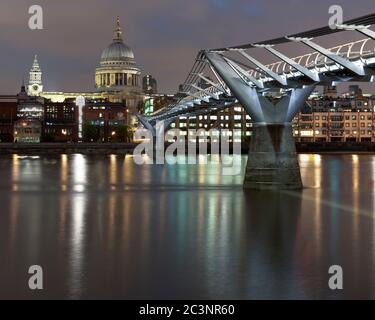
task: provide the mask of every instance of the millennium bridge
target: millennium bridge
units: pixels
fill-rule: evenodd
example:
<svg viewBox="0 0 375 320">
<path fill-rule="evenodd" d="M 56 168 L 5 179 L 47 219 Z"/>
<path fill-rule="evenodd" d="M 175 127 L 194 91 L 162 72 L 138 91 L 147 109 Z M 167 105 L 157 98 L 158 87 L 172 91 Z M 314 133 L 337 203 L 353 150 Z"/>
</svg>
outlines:
<svg viewBox="0 0 375 320">
<path fill-rule="evenodd" d="M 197 55 L 194 64 L 183 85 L 175 102 L 148 116 L 138 115 L 140 121 L 146 129 L 150 130 L 155 138 L 160 135 L 179 117 L 188 117 L 211 114 L 238 104 L 242 105 L 253 122 L 253 134 L 250 141 L 249 154 L 244 181 L 244 188 L 266 189 L 302 189 L 300 170 L 291 125 L 291 121 L 304 105 L 306 101 L 317 85 L 333 85 L 344 82 L 375 82 L 375 33 L 370 27 L 375 24 L 375 13 L 338 24 L 261 42 L 247 44 L 223 48 L 201 50 Z M 344 32 L 353 37 L 361 39 L 330 48 L 320 45 L 315 39 Z M 305 46 L 311 49 L 310 53 L 291 58 L 286 54 L 280 51 L 279 47 L 289 43 L 296 51 L 298 46 Z M 254 50 L 263 50 L 274 57 L 276 61 L 270 64 L 265 64 L 253 55 Z M 270 95 L 277 95 L 277 99 L 269 99 Z M 157 126 L 162 121 L 162 126 Z"/>
</svg>

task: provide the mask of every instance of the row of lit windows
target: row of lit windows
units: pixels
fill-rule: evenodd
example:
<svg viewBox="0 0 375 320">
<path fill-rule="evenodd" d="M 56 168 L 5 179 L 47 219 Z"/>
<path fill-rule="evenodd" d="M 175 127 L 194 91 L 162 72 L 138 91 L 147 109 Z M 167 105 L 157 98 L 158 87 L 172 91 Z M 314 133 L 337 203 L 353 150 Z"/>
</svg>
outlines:
<svg viewBox="0 0 375 320">
<path fill-rule="evenodd" d="M 344 116 L 340 115 L 332 115 L 331 117 L 330 115 L 330 120 L 335 121 L 343 121 L 344 117 Z M 367 117 L 364 115 L 360 115 L 358 118 L 358 119 L 363 120 L 369 120 L 373 120 L 373 119 L 372 115 L 367 115 Z M 301 115 L 300 118 L 303 121 L 312 121 L 313 119 L 313 116 L 307 116 Z M 323 116 L 316 115 L 314 118 L 316 121 L 323 120 L 327 120 L 327 116 L 321 115 Z M 357 120 L 357 115 L 351 115 L 353 116 L 345 115 L 345 121 L 346 120 Z"/>
<path fill-rule="evenodd" d="M 328 101 L 323 101 L 315 102 L 317 101 L 312 101 L 312 106 L 323 106 L 328 104 L 331 105 L 335 105 L 339 104 L 342 107 L 347 107 L 348 105 L 344 103 L 342 104 L 336 102 L 338 101 L 332 101 L 334 102 Z M 357 107 L 368 106 L 368 102 L 356 101 L 358 102 L 353 101 L 352 105 L 356 105 Z"/>
<path fill-rule="evenodd" d="M 331 122 L 330 127 L 337 127 L 341 128 L 344 127 L 344 124 L 340 123 L 332 123 Z M 315 123 L 315 127 L 317 128 L 322 127 L 328 127 L 327 123 L 323 123 L 321 124 L 319 123 Z M 357 127 L 357 123 L 345 123 L 345 127 Z M 371 123 L 367 123 L 367 127 L 373 128 L 373 124 Z M 366 123 L 362 123 L 364 122 L 360 123 L 360 127 L 366 127 Z M 306 124 L 303 126 L 312 128 L 312 125 L 308 125 Z"/>
<path fill-rule="evenodd" d="M 339 131 L 332 131 L 331 130 L 330 135 L 336 136 L 334 135 L 341 135 L 345 132 L 346 135 L 356 135 L 359 133 L 362 135 L 372 135 L 372 130 L 346 130 L 341 130 Z M 312 131 L 314 130 L 295 130 L 293 135 L 307 136 L 322 135 L 327 135 L 329 131 L 325 130 L 321 130 L 323 131 L 318 130 Z"/>
</svg>

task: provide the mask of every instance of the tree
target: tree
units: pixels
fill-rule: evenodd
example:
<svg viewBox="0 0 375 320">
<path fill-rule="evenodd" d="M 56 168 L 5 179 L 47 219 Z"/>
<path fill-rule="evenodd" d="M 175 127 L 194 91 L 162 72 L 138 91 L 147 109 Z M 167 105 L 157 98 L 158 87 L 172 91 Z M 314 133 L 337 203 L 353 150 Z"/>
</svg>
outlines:
<svg viewBox="0 0 375 320">
<path fill-rule="evenodd" d="M 53 134 L 51 133 L 45 133 L 43 138 L 43 142 L 55 142 L 55 138 Z"/>
<path fill-rule="evenodd" d="M 0 142 L 9 143 L 9 142 L 13 142 L 13 138 L 12 134 L 8 133 L 1 133 L 0 136 Z"/>
<path fill-rule="evenodd" d="M 83 138 L 84 142 L 95 142 L 99 140 L 100 136 L 97 127 L 89 123 L 85 123 L 83 126 Z"/>
<path fill-rule="evenodd" d="M 128 142 L 126 143 L 132 142 L 133 138 L 133 132 L 131 127 L 127 125 L 119 125 L 114 129 L 115 135 L 114 140 L 116 140 L 120 142 Z"/>
</svg>

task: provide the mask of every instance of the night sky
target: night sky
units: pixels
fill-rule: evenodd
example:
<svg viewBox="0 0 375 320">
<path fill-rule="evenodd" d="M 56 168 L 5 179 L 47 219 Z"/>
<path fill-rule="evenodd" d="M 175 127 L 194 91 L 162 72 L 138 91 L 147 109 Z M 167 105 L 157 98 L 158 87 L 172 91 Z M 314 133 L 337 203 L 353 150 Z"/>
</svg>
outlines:
<svg viewBox="0 0 375 320">
<path fill-rule="evenodd" d="M 90 91 L 94 89 L 94 72 L 103 49 L 111 43 L 116 15 L 120 16 L 124 34 L 124 40 L 134 51 L 137 63 L 143 74 L 151 74 L 157 79 L 160 92 L 171 93 L 176 92 L 178 84 L 184 81 L 198 50 L 202 48 L 212 48 L 259 41 L 327 25 L 329 17 L 328 8 L 330 4 L 339 4 L 343 6 L 345 20 L 375 12 L 375 0 L 313 0 L 192 0 L 186 1 L 178 0 L 77 0 L 73 1 L 43 0 L 0 0 L 0 47 L 1 51 L 0 70 L 0 94 L 14 94 L 18 92 L 23 78 L 27 81 L 34 54 L 38 54 L 43 73 L 44 86 L 46 91 Z M 33 31 L 28 28 L 28 7 L 34 4 L 40 4 L 44 9 L 44 30 Z M 375 93 L 375 86 L 365 87 Z"/>
</svg>

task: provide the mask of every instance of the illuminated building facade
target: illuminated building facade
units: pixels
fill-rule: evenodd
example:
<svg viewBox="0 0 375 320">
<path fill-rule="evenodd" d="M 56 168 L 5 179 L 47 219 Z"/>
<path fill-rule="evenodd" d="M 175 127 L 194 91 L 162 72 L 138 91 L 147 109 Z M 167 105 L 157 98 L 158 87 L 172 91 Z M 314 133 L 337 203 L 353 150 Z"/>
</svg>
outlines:
<svg viewBox="0 0 375 320">
<path fill-rule="evenodd" d="M 18 104 L 17 107 L 17 117 L 21 119 L 33 119 L 41 121 L 43 118 L 44 111 L 43 104 L 44 99 L 40 97 L 36 96 L 29 96 L 26 90 L 24 85 L 22 85 L 21 90 L 17 97 Z"/>
<path fill-rule="evenodd" d="M 77 110 L 77 108 L 74 99 L 69 99 L 63 102 L 53 102 L 49 100 L 45 100 L 44 108 L 45 112 L 44 113 L 45 115 L 43 123 L 43 142 L 78 142 Z"/>
<path fill-rule="evenodd" d="M 17 120 L 14 125 L 14 142 L 27 143 L 37 143 L 41 142 L 41 133 L 42 127 L 40 121 L 31 119 L 26 119 L 24 120 Z"/>
<path fill-rule="evenodd" d="M 296 116 L 293 122 L 293 133 L 297 141 L 302 142 L 375 142 L 375 119 L 374 115 L 375 101 L 375 97 L 369 98 L 354 99 L 350 98 L 338 99 L 334 101 L 330 100 L 315 100 L 309 101 L 310 107 L 303 110 Z"/>
<path fill-rule="evenodd" d="M 189 129 L 200 130 L 200 129 L 207 130 L 215 129 L 216 130 L 221 131 L 221 136 L 229 135 L 228 140 L 230 142 L 244 142 L 248 140 L 252 132 L 252 124 L 249 115 L 247 115 L 245 111 L 239 104 L 235 106 L 221 111 L 216 114 L 210 114 L 191 117 L 181 117 L 174 122 L 171 126 L 172 133 L 174 128 L 181 129 L 180 134 L 186 136 Z M 237 135 L 234 135 L 234 130 L 237 130 Z"/>
<path fill-rule="evenodd" d="M 17 105 L 17 120 L 14 125 L 14 142 L 37 143 L 41 141 L 42 127 L 42 123 L 44 115 L 43 98 L 36 96 L 29 96 L 25 89 L 25 85 L 23 84 L 20 92 L 17 97 L 18 104 Z"/>
<path fill-rule="evenodd" d="M 127 120 L 128 116 L 128 109 L 121 103 L 95 102 L 97 103 L 87 103 L 83 111 L 83 117 L 85 125 L 91 126 L 94 131 L 94 137 L 85 139 L 89 141 L 87 142 L 93 141 L 110 142 L 119 141 L 123 142 L 125 139 L 123 130 L 126 126 L 128 122 Z"/>
<path fill-rule="evenodd" d="M 114 103 L 106 101 L 95 101 L 89 100 L 85 101 L 85 105 L 82 110 L 83 136 L 79 138 L 79 107 L 74 99 L 69 99 L 63 102 L 54 102 L 46 100 L 45 105 L 45 116 L 43 124 L 43 141 L 50 142 L 76 142 L 84 140 L 88 142 L 107 142 L 119 140 L 118 133 L 119 129 L 127 124 L 127 107 L 122 103 Z M 94 135 L 90 138 L 86 138 L 85 133 L 85 128 L 90 130 Z"/>
</svg>

